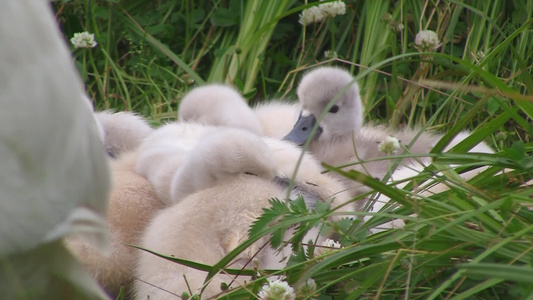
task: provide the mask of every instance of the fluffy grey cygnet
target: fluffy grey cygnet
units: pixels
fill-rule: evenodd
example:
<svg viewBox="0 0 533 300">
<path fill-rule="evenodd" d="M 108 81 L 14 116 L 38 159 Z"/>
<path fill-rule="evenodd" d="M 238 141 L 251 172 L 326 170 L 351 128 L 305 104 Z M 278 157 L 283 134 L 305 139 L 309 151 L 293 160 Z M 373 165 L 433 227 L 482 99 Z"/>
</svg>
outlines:
<svg viewBox="0 0 533 300">
<path fill-rule="evenodd" d="M 95 117 L 99 122 L 103 129 L 104 135 L 104 143 L 109 156 L 116 158 L 122 154 L 137 149 L 144 139 L 151 134 L 154 130 L 145 119 L 141 116 L 131 112 L 122 112 L 103 111 L 99 112 L 95 112 Z"/>
<path fill-rule="evenodd" d="M 231 127 L 245 129 L 262 136 L 263 129 L 261 124 L 240 93 L 229 85 L 215 84 L 204 85 L 193 89 L 186 94 L 182 100 L 179 107 L 179 120 L 187 122 L 193 122 L 207 125 Z"/>
<path fill-rule="evenodd" d="M 293 129 L 285 138 L 302 146 L 309 137 L 310 139 L 309 151 L 323 162 L 333 166 L 340 166 L 353 163 L 357 164 L 344 168 L 345 170 L 354 169 L 380 179 L 389 171 L 391 161 L 386 159 L 387 154 L 379 150 L 379 144 L 389 136 L 394 136 L 405 146 L 412 144 L 407 152 L 418 154 L 428 153 L 442 135 L 430 132 L 423 132 L 417 137 L 420 131 L 413 129 L 406 129 L 396 130 L 382 126 L 363 125 L 361 98 L 359 92 L 359 88 L 353 77 L 345 70 L 333 67 L 320 67 L 305 74 L 298 87 L 297 92 L 302 109 L 300 117 Z M 354 197 L 368 191 L 369 189 L 351 180 L 343 179 L 345 183 L 349 186 Z M 318 125 L 318 129 L 313 137 L 310 137 L 311 128 L 318 122 L 319 117 L 329 106 L 329 109 Z M 411 164 L 415 159 L 406 158 L 401 161 L 401 165 Z M 451 142 L 452 146 L 465 138 L 460 135 Z M 361 163 L 359 162 L 379 158 L 385 158 L 382 160 Z M 400 150 L 399 154 L 404 150 Z"/>
<path fill-rule="evenodd" d="M 171 187 L 171 198 L 173 203 L 177 203 L 185 196 L 202 189 L 210 187 L 226 180 L 231 177 L 242 176 L 255 176 L 270 180 L 276 176 L 276 163 L 272 152 L 260 137 L 246 130 L 226 128 L 217 130 L 204 136 L 196 146 L 185 158 L 183 164 L 179 167 L 172 180 Z"/>
</svg>

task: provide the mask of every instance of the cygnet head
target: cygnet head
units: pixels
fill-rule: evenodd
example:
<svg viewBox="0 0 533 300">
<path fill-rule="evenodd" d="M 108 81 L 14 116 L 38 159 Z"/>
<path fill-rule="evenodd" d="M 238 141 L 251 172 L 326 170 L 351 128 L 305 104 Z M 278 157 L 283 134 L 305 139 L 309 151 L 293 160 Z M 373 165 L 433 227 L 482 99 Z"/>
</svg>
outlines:
<svg viewBox="0 0 533 300">
<path fill-rule="evenodd" d="M 275 159 L 269 147 L 264 143 L 260 137 L 246 130 L 229 128 L 224 128 L 212 132 L 204 136 L 194 149 L 187 156 L 183 164 L 174 175 L 171 185 L 171 198 L 173 203 L 180 202 L 182 198 L 199 190 L 211 187 L 227 180 L 242 176 L 255 176 L 269 180 L 274 179 L 277 171 Z"/>
<path fill-rule="evenodd" d="M 239 92 L 230 86 L 219 84 L 212 84 L 195 88 L 186 94 L 180 103 L 179 112 L 180 121 L 193 122 L 207 125 L 232 127 L 245 129 L 262 136 L 263 130 L 262 126 L 257 117 L 249 106 Z"/>
<path fill-rule="evenodd" d="M 292 131 L 284 138 L 302 146 L 308 138 L 312 128 L 317 122 L 319 117 L 331 101 L 335 99 L 335 102 L 330 108 L 321 122 L 313 138 L 315 140 L 322 140 L 326 142 L 333 139 L 350 135 L 358 132 L 362 124 L 362 108 L 358 85 L 350 74 L 346 71 L 342 69 L 333 67 L 323 67 L 313 70 L 304 75 L 298 86 L 297 93 L 302 109 L 300 116 Z"/>
<path fill-rule="evenodd" d="M 104 143 L 109 156 L 115 158 L 119 156 L 123 153 L 135 150 L 142 142 L 147 137 L 151 134 L 154 130 L 144 118 L 132 112 L 124 112 L 101 111 L 94 114 L 96 119 L 101 125 L 104 132 Z"/>
</svg>

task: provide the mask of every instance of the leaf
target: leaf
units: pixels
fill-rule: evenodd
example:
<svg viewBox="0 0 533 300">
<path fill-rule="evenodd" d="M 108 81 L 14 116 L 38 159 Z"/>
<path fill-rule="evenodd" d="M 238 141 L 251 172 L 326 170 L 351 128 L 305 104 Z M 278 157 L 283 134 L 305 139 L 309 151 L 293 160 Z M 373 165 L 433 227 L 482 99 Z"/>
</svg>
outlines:
<svg viewBox="0 0 533 300">
<path fill-rule="evenodd" d="M 305 202 L 302 195 L 300 194 L 295 200 L 291 200 L 289 203 L 290 208 L 292 213 L 303 214 L 308 214 L 308 210 L 306 206 Z"/>
<path fill-rule="evenodd" d="M 228 8 L 219 8 L 212 14 L 211 21 L 214 25 L 222 27 L 227 27 L 235 25 L 239 23 L 241 7 L 240 0 L 231 0 Z"/>
<path fill-rule="evenodd" d="M 287 228 L 280 228 L 272 233 L 270 243 L 273 248 L 276 249 L 280 247 L 283 241 L 285 232 L 287 231 Z"/>
<path fill-rule="evenodd" d="M 461 264 L 456 267 L 466 271 L 466 275 L 471 275 L 478 276 L 484 278 L 499 278 L 501 279 L 519 282 L 533 283 L 533 268 L 530 266 L 517 266 L 500 264 L 492 263 L 479 263 L 475 264 Z"/>
<path fill-rule="evenodd" d="M 353 225 L 354 220 L 350 219 L 352 218 L 343 218 L 337 222 L 336 222 L 334 227 L 336 231 L 337 231 L 341 234 L 344 235 L 348 233 L 350 229 Z"/>
<path fill-rule="evenodd" d="M 222 27 L 229 27 L 237 24 L 239 20 L 237 15 L 233 13 L 228 9 L 223 9 L 223 8 L 216 11 L 212 14 L 211 21 L 214 25 Z"/>
<path fill-rule="evenodd" d="M 492 97 L 488 100 L 487 105 L 487 109 L 490 115 L 492 116 L 497 112 L 500 107 L 499 102 L 493 97 Z"/>
<path fill-rule="evenodd" d="M 256 220 L 253 223 L 249 231 L 249 235 L 252 236 L 257 234 L 273 223 L 277 219 L 281 216 L 285 214 L 290 212 L 289 208 L 281 200 L 274 198 L 269 200 L 270 208 L 263 208 L 264 213 Z"/>
<path fill-rule="evenodd" d="M 189 20 L 193 23 L 197 23 L 200 22 L 204 19 L 205 15 L 205 11 L 202 9 L 195 9 L 190 12 L 191 20 Z"/>
<path fill-rule="evenodd" d="M 533 160 L 531 156 L 527 155 L 526 150 L 525 144 L 520 141 L 515 141 L 510 148 L 507 149 L 501 154 L 513 160 L 516 164 L 517 169 L 521 169 L 530 171 L 533 166 Z"/>
<path fill-rule="evenodd" d="M 314 211 L 321 214 L 326 213 L 330 208 L 330 203 L 327 202 L 317 201 Z"/>
<path fill-rule="evenodd" d="M 126 245 L 128 246 L 142 250 L 152 254 L 170 261 L 176 263 L 198 270 L 208 272 L 212 272 L 213 266 L 200 263 L 193 261 L 182 259 L 175 257 L 166 255 L 141 247 L 133 245 Z M 244 269 L 236 269 L 224 268 L 224 271 L 229 274 L 238 275 L 249 275 L 251 276 L 256 275 L 256 271 L 252 270 Z"/>
<path fill-rule="evenodd" d="M 257 92 L 257 88 L 253 88 L 248 91 L 244 93 L 243 92 L 243 97 L 248 100 L 249 100 L 253 99 L 256 96 Z"/>
</svg>

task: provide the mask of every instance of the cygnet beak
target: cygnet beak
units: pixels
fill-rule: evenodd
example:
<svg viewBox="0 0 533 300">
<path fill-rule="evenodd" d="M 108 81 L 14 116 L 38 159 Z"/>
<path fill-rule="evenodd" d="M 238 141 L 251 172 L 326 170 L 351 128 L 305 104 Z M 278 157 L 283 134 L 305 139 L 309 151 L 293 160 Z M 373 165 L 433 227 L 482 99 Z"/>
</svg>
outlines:
<svg viewBox="0 0 533 300">
<path fill-rule="evenodd" d="M 294 127 L 288 135 L 283 138 L 283 140 L 287 140 L 293 142 L 299 146 L 303 146 L 308 138 L 310 137 L 311 131 L 315 125 L 317 120 L 316 120 L 315 116 L 311 114 L 306 116 L 301 113 Z M 318 127 L 313 138 L 318 138 L 322 132 L 322 128 Z"/>
</svg>

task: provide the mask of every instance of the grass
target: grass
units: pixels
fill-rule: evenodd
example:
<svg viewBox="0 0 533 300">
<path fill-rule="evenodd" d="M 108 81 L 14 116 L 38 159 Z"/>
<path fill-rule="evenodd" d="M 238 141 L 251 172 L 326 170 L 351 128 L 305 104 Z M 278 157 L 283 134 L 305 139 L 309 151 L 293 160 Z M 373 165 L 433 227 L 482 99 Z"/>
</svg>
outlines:
<svg viewBox="0 0 533 300">
<path fill-rule="evenodd" d="M 533 297 L 533 212 L 526 207 L 533 205 L 533 187 L 522 185 L 533 177 L 533 126 L 533 1 L 465 1 L 453 0 L 431 1 L 346 1 L 346 14 L 303 27 L 298 22 L 298 14 L 315 2 L 221 0 L 145 1 L 74 1 L 54 1 L 58 20 L 66 37 L 85 30 L 95 33 L 98 46 L 93 49 L 72 49 L 95 109 L 131 110 L 143 114 L 156 124 L 176 119 L 180 98 L 190 89 L 208 82 L 227 82 L 237 87 L 252 105 L 273 98 L 295 99 L 295 86 L 305 70 L 321 64 L 344 66 L 356 75 L 364 101 L 366 120 L 396 127 L 415 126 L 447 133 L 434 150 L 434 164 L 400 190 L 362 174 L 350 173 L 345 175 L 364 183 L 402 204 L 391 212 L 379 212 L 366 224 L 345 220 L 335 223 L 328 222 L 327 217 L 339 213 L 326 209 L 296 213 L 294 208 L 274 204 L 270 212 L 284 220 L 264 230 L 252 229 L 251 240 L 301 222 L 300 231 L 319 224 L 336 231 L 344 248 L 321 258 L 314 257 L 296 236 L 292 241 L 297 254 L 283 273 L 292 285 L 314 278 L 321 299 L 403 298 L 408 299 L 524 299 Z M 416 33 L 424 29 L 435 30 L 442 44 L 435 52 L 419 53 L 413 46 Z M 399 216 L 410 220 L 405 228 L 368 236 L 366 228 L 383 222 Z M 429 196 L 418 195 L 416 187 L 436 180 L 449 186 L 449 190 Z M 470 130 L 472 136 L 446 154 L 439 153 L 451 137 L 461 130 Z M 480 141 L 486 141 L 499 152 L 493 155 L 474 155 L 465 153 Z M 457 173 L 477 166 L 489 166 L 486 170 L 467 182 L 462 182 Z M 208 270 L 212 274 L 227 264 L 245 245 Z M 250 290 L 257 291 L 266 280 L 264 275 L 250 283 Z M 227 297 L 251 297 L 244 288 L 229 293 Z M 451 170 L 450 163 L 462 166 Z"/>
</svg>

